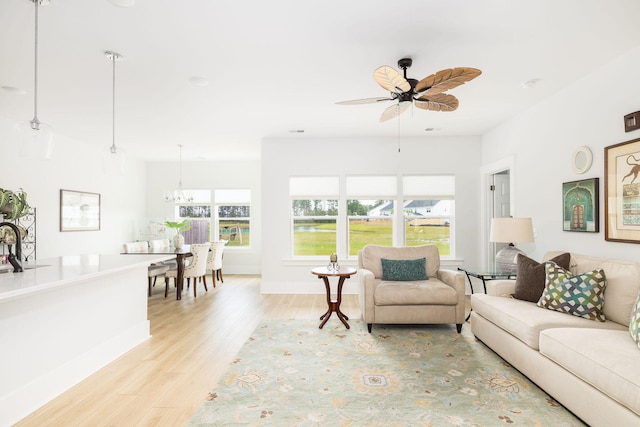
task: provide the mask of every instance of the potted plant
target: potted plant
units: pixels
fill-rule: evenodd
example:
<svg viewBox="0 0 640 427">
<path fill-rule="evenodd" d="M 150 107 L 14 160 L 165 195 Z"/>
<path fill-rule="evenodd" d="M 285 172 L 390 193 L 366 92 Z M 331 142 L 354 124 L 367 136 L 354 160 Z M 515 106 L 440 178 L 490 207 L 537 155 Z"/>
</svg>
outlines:
<svg viewBox="0 0 640 427">
<path fill-rule="evenodd" d="M 15 192 L 10 190 L 0 188 L 0 215 L 2 215 L 4 220 L 15 220 L 24 216 L 28 213 L 30 207 L 27 201 L 27 193 L 21 188 L 19 192 Z"/>
<path fill-rule="evenodd" d="M 165 225 L 169 228 L 176 229 L 176 234 L 173 239 L 173 242 L 176 249 L 181 249 L 184 245 L 184 237 L 181 232 L 189 230 L 190 226 L 189 221 L 186 219 L 180 222 L 165 220 Z"/>
</svg>

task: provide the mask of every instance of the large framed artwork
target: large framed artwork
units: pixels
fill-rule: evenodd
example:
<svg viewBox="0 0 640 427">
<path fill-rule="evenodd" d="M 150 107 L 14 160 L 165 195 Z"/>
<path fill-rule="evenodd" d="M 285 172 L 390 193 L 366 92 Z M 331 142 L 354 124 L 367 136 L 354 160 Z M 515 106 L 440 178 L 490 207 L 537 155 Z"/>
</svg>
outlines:
<svg viewBox="0 0 640 427">
<path fill-rule="evenodd" d="M 605 240 L 623 242 L 640 243 L 640 138 L 605 147 Z"/>
<path fill-rule="evenodd" d="M 599 232 L 599 178 L 592 178 L 583 180 L 567 182 L 563 183 L 563 231 L 589 232 Z"/>
<path fill-rule="evenodd" d="M 100 194 L 60 189 L 60 231 L 95 231 L 100 230 Z"/>
</svg>

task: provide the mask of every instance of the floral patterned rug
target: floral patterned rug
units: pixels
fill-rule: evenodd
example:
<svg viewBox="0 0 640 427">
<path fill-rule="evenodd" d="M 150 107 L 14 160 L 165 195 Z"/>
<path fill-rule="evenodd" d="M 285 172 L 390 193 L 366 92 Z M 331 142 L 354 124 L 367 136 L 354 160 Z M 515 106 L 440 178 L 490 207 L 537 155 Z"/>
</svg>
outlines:
<svg viewBox="0 0 640 427">
<path fill-rule="evenodd" d="M 316 320 L 266 320 L 259 325 L 220 379 L 218 385 L 196 412 L 189 426 L 450 426 L 491 426 L 506 425 L 549 426 L 580 426 L 584 424 L 484 345 L 474 338 L 466 323 L 461 334 L 457 333 L 454 325 L 375 325 L 370 335 L 361 320 L 351 320 L 349 331 L 336 319 L 331 319 L 321 330 Z"/>
</svg>

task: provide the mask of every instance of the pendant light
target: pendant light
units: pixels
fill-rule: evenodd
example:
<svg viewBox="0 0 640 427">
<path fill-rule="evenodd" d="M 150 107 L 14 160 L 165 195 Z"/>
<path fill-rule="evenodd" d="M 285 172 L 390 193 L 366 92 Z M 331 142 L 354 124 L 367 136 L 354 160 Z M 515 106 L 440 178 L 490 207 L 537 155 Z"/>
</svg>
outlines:
<svg viewBox="0 0 640 427">
<path fill-rule="evenodd" d="M 177 204 L 182 203 L 189 203 L 193 202 L 193 197 L 191 193 L 185 192 L 182 188 L 182 144 L 177 144 L 180 150 L 179 171 L 179 179 L 178 188 L 172 191 L 169 191 L 165 196 L 165 202 L 172 202 Z"/>
<path fill-rule="evenodd" d="M 105 56 L 112 61 L 113 70 L 112 89 L 112 142 L 111 146 L 105 149 L 102 155 L 104 173 L 115 175 L 124 175 L 125 169 L 126 153 L 121 148 L 117 148 L 115 142 L 115 121 L 116 77 L 116 61 L 120 61 L 124 58 L 116 52 L 106 51 Z"/>
<path fill-rule="evenodd" d="M 37 116 L 38 86 L 38 14 L 39 6 L 43 4 L 49 4 L 48 0 L 28 0 L 35 4 L 35 35 L 34 50 L 35 54 L 34 67 L 34 115 L 32 120 L 28 122 L 21 122 L 16 125 L 20 146 L 20 155 L 24 157 L 47 159 L 51 158 L 53 151 L 53 129 L 48 125 L 39 121 Z"/>
</svg>

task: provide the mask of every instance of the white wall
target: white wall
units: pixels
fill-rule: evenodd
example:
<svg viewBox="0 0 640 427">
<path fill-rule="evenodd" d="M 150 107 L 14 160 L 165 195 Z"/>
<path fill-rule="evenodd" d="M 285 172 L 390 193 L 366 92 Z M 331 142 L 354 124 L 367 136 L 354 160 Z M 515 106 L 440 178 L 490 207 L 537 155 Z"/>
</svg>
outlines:
<svg viewBox="0 0 640 427">
<path fill-rule="evenodd" d="M 324 139 L 301 138 L 291 139 L 264 139 L 262 146 L 262 192 L 265 201 L 262 214 L 264 247 L 262 257 L 262 293 L 324 293 L 324 288 L 321 282 L 309 272 L 311 268 L 326 263 L 324 258 L 313 261 L 292 261 L 290 227 L 289 176 L 300 176 L 339 175 L 342 179 L 349 174 L 455 174 L 456 180 L 456 257 L 474 265 L 478 263 L 477 217 L 479 210 L 478 179 L 480 167 L 480 137 L 427 137 L 423 138 L 402 138 L 401 153 L 397 153 L 397 142 L 396 138 Z M 344 293 L 355 293 L 355 277 L 345 283 Z"/>
<path fill-rule="evenodd" d="M 629 53 L 568 87 L 557 95 L 538 105 L 484 135 L 482 139 L 482 164 L 486 165 L 512 155 L 514 159 L 515 181 L 512 191 L 516 211 L 515 216 L 532 217 L 536 232 L 535 243 L 518 245 L 530 256 L 539 260 L 547 250 L 565 250 L 594 255 L 636 260 L 640 259 L 640 245 L 605 241 L 604 222 L 604 147 L 640 137 L 640 131 L 624 133 L 623 115 L 640 110 L 640 79 L 636 76 L 640 66 L 640 47 Z M 600 233 L 567 232 L 562 230 L 562 182 L 596 177 L 600 177 Z M 576 174 L 572 168 L 571 158 L 575 148 L 587 145 L 593 153 L 593 167 L 583 175 Z"/>
<path fill-rule="evenodd" d="M 183 162 L 182 173 L 182 183 L 184 189 L 207 189 L 213 191 L 217 189 L 251 189 L 251 214 L 252 218 L 251 229 L 251 244 L 250 248 L 225 247 L 224 256 L 224 272 L 228 274 L 259 274 L 262 239 L 262 200 L 260 184 L 260 175 L 261 167 L 259 159 L 250 161 L 198 162 Z M 146 178 L 147 187 L 146 194 L 146 212 L 143 218 L 174 219 L 174 204 L 165 202 L 164 197 L 167 191 L 176 188 L 179 180 L 179 162 L 174 162 L 147 163 Z"/>
<path fill-rule="evenodd" d="M 52 160 L 28 160 L 20 157 L 13 128 L 15 122 L 0 116 L 0 151 L 1 155 L 0 178 L 0 187 L 15 191 L 22 187 L 27 193 L 30 205 L 37 208 L 37 259 L 63 255 L 98 253 L 119 253 L 123 242 L 131 240 L 134 220 L 144 214 L 145 164 L 134 159 L 128 159 L 126 175 L 122 176 L 108 176 L 103 173 L 100 151 L 87 142 L 73 140 L 60 134 L 55 134 L 55 146 Z M 101 231 L 59 232 L 59 193 L 60 189 L 74 190 L 101 194 Z M 55 133 L 55 122 L 51 124 Z"/>
</svg>

